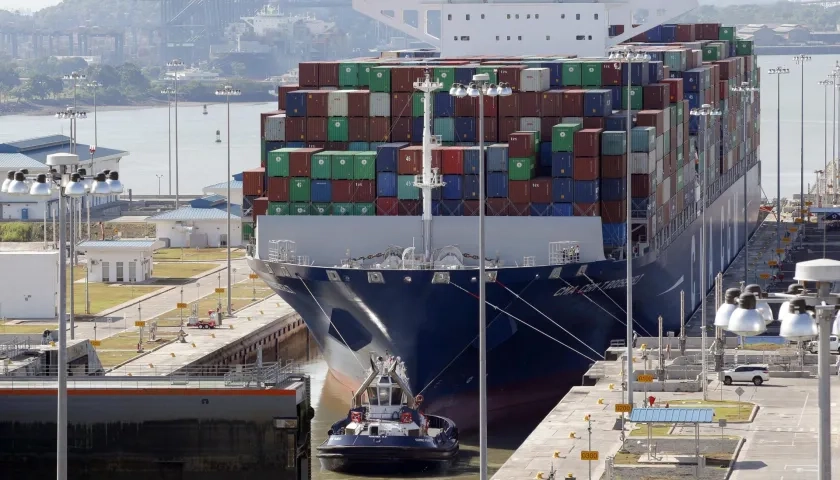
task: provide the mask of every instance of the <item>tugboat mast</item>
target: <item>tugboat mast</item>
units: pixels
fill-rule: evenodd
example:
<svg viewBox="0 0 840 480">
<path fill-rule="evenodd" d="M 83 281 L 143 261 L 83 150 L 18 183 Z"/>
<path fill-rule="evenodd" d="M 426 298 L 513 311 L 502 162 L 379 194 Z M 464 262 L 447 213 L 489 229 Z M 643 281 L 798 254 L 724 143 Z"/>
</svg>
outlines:
<svg viewBox="0 0 840 480">
<path fill-rule="evenodd" d="M 424 120 L 422 149 L 422 175 L 416 176 L 414 185 L 422 190 L 422 210 L 424 261 L 428 263 L 431 259 L 432 243 L 432 189 L 443 186 L 437 170 L 432 168 L 432 147 L 438 143 L 437 138 L 432 136 L 432 106 L 431 93 L 444 87 L 441 82 L 432 82 L 428 69 L 425 73 L 425 78 L 414 83 L 414 88 L 424 92 Z"/>
</svg>

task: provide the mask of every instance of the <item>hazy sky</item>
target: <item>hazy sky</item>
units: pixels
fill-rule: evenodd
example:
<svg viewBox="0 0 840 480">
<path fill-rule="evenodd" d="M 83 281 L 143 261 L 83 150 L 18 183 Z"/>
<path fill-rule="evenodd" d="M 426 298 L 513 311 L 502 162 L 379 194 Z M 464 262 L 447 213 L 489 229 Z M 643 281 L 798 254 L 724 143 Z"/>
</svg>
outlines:
<svg viewBox="0 0 840 480">
<path fill-rule="evenodd" d="M 0 0 L 0 9 L 8 10 L 21 9 L 25 9 L 36 10 L 61 3 L 61 0 Z"/>
</svg>

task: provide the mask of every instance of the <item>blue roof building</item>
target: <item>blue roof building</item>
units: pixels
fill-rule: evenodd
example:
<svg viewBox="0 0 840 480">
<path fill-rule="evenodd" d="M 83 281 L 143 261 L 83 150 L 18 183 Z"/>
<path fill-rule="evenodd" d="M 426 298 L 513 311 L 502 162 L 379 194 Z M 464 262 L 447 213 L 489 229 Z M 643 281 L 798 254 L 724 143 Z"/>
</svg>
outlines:
<svg viewBox="0 0 840 480">
<path fill-rule="evenodd" d="M 223 198 L 220 204 L 213 205 L 214 199 L 207 197 L 193 201 L 212 206 L 198 207 L 191 206 L 160 213 L 145 220 L 156 225 L 156 238 L 168 242 L 169 247 L 180 248 L 222 247 L 227 245 L 227 219 L 226 204 Z M 242 246 L 242 232 L 241 209 L 240 205 L 231 205 L 231 246 Z"/>
<path fill-rule="evenodd" d="M 45 165 L 47 156 L 54 153 L 69 152 L 71 147 L 71 138 L 64 135 L 51 135 L 10 142 L 0 143 L 0 154 L 20 154 Z M 82 165 L 89 164 L 94 161 L 96 165 L 103 165 L 102 169 L 107 169 L 117 170 L 116 165 L 112 168 L 99 163 L 109 161 L 118 163 L 121 158 L 129 155 L 129 152 L 110 148 L 96 146 L 94 152 L 90 151 L 91 145 L 76 143 L 76 152 Z"/>
</svg>

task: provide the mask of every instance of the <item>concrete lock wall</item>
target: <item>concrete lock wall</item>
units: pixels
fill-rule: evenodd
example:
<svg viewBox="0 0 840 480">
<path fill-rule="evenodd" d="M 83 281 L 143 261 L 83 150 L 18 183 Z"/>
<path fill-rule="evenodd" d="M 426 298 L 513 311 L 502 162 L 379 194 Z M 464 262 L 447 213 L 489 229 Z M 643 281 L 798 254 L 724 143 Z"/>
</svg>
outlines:
<svg viewBox="0 0 840 480">
<path fill-rule="evenodd" d="M 4 272 L 2 289 L 0 287 L 0 318 L 15 319 L 51 319 L 56 317 L 57 286 L 58 276 L 58 251 L 45 251 L 43 252 L 0 252 L 0 271 Z"/>
</svg>

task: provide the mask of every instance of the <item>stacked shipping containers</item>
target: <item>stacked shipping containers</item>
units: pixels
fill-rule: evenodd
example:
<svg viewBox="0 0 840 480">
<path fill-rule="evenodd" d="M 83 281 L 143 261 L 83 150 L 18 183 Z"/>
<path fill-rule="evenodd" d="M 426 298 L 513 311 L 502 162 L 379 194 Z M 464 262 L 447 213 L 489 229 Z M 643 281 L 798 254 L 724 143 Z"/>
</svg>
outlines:
<svg viewBox="0 0 840 480">
<path fill-rule="evenodd" d="M 741 162 L 756 156 L 758 141 L 758 101 L 745 111 L 728 89 L 746 80 L 758 87 L 758 73 L 750 41 L 734 40 L 734 29 L 713 24 L 659 26 L 632 40 L 652 57 L 650 61 L 617 68 L 610 60 L 551 57 L 513 60 L 500 58 L 431 59 L 360 59 L 339 63 L 305 63 L 300 66 L 300 87 L 281 87 L 278 110 L 261 115 L 263 144 L 262 171 L 245 172 L 246 204 L 253 205 L 252 214 L 302 215 L 420 215 L 421 193 L 413 183 L 422 170 L 423 97 L 412 85 L 427 71 L 444 86 L 432 99 L 432 132 L 440 137 L 443 145 L 433 150 L 433 167 L 440 170 L 445 186 L 434 192 L 434 215 L 477 215 L 480 161 L 486 164 L 487 215 L 574 216 L 601 216 L 606 245 L 624 245 L 627 220 L 633 222 L 635 241 L 678 227 L 694 204 L 696 172 L 706 172 L 710 184 Z M 507 82 L 514 92 L 510 97 L 484 98 L 484 159 L 476 147 L 480 128 L 478 98 L 453 98 L 448 91 L 453 83 L 468 83 L 475 73 L 488 73 L 491 82 Z M 704 140 L 700 123 L 688 111 L 706 103 L 718 106 L 725 114 L 708 131 L 708 141 Z M 631 219 L 627 219 L 627 175 L 631 175 Z M 631 138 L 626 137 L 627 108 L 630 112 Z M 741 141 L 745 114 L 747 142 Z M 701 161 L 706 152 L 710 162 Z"/>
</svg>

